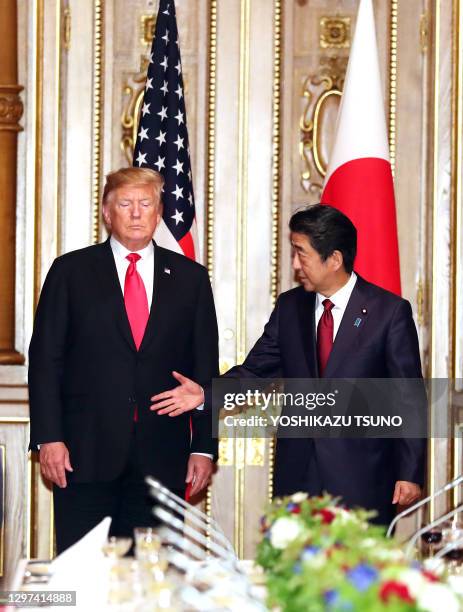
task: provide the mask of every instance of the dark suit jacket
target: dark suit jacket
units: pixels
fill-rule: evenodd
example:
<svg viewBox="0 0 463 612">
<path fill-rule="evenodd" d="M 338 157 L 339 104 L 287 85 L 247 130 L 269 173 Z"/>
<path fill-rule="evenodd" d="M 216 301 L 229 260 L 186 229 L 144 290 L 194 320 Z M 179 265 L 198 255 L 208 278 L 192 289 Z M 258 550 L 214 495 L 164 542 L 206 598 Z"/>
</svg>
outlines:
<svg viewBox="0 0 463 612">
<path fill-rule="evenodd" d="M 113 480 L 121 473 L 126 463 L 133 426 L 134 408 L 138 407 L 137 445 L 144 472 L 159 478 L 168 487 L 180 489 L 184 486 L 188 457 L 192 451 L 217 454 L 217 442 L 211 438 L 211 416 L 197 411 L 172 418 L 149 410 L 151 395 L 172 388 L 174 381 L 171 372 L 175 370 L 203 383 L 218 374 L 218 332 L 212 293 L 206 269 L 185 257 L 155 245 L 153 299 L 146 331 L 139 352 L 135 347 L 126 313 L 121 289 L 109 241 L 66 254 L 55 260 L 46 278 L 37 310 L 29 354 L 29 380 L 31 431 L 31 448 L 45 442 L 64 441 L 68 448 L 74 472 L 70 475 L 70 482 L 92 482 Z M 193 432 L 190 436 L 190 416 L 193 421 Z"/>
<path fill-rule="evenodd" d="M 274 483 L 274 495 L 282 495 L 301 490 L 317 495 L 323 491 L 342 496 L 347 505 L 375 509 L 379 512 L 378 522 L 386 523 L 391 520 L 394 510 L 391 502 L 395 481 L 402 480 L 423 484 L 425 465 L 425 442 L 419 439 L 292 439 L 279 438 L 277 442 Z M 402 378 L 421 379 L 422 375 L 417 334 L 409 302 L 358 277 L 346 309 L 332 349 L 325 373 L 325 378 Z M 299 287 L 281 294 L 261 337 L 250 352 L 242 366 L 233 367 L 226 375 L 230 377 L 295 378 L 318 378 L 315 319 L 316 294 Z M 363 320 L 359 328 L 353 325 L 358 316 Z"/>
</svg>

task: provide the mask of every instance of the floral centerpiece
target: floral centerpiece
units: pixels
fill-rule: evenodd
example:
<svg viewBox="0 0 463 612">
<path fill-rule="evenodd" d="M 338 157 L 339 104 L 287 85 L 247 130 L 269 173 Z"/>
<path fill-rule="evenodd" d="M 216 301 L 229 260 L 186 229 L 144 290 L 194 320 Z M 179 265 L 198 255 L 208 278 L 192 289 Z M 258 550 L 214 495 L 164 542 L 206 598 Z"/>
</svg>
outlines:
<svg viewBox="0 0 463 612">
<path fill-rule="evenodd" d="M 463 601 L 442 576 L 426 570 L 417 561 L 410 562 L 392 540 L 386 539 L 383 528 L 368 524 L 373 513 L 362 510 L 347 510 L 340 505 L 340 500 L 328 496 L 309 498 L 305 493 L 297 493 L 291 496 L 275 500 L 261 520 L 262 539 L 258 546 L 257 563 L 265 570 L 269 607 L 278 606 L 283 612 L 350 612 L 442 612 L 458 612 L 463 609 Z"/>
</svg>

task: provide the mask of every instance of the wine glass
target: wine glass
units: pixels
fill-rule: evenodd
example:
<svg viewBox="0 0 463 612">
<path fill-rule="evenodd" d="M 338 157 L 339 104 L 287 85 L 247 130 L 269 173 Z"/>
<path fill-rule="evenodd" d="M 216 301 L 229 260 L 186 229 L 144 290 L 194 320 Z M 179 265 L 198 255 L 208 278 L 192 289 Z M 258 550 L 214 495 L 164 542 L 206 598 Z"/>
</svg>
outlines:
<svg viewBox="0 0 463 612">
<path fill-rule="evenodd" d="M 161 539 L 157 532 L 152 527 L 137 527 L 134 529 L 135 543 L 135 550 L 136 558 L 140 561 L 157 561 L 159 557 L 159 553 L 162 543 Z"/>
<path fill-rule="evenodd" d="M 128 537 L 122 537 L 110 536 L 107 540 L 102 549 L 105 556 L 112 559 L 119 559 L 123 557 L 129 550 L 132 544 L 132 538 Z"/>
</svg>

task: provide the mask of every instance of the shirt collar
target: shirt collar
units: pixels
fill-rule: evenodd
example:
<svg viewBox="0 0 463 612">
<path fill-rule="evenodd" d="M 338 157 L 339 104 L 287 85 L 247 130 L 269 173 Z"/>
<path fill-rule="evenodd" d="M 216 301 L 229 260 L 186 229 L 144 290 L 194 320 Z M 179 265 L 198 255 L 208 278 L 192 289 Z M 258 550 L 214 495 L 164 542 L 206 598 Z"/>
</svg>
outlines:
<svg viewBox="0 0 463 612">
<path fill-rule="evenodd" d="M 140 255 L 141 259 L 146 259 L 151 256 L 154 252 L 154 246 L 151 240 L 148 245 L 142 249 L 137 251 L 130 251 L 115 238 L 111 235 L 110 239 L 110 243 L 113 253 L 118 257 L 122 259 L 126 258 L 128 254 L 135 252 Z"/>
<path fill-rule="evenodd" d="M 342 287 L 329 298 L 332 303 L 333 303 L 335 308 L 339 308 L 345 310 L 346 307 L 356 283 L 357 275 L 353 271 L 350 277 L 346 284 Z M 327 297 L 317 292 L 316 299 L 316 308 L 321 307 L 322 303 Z"/>
</svg>

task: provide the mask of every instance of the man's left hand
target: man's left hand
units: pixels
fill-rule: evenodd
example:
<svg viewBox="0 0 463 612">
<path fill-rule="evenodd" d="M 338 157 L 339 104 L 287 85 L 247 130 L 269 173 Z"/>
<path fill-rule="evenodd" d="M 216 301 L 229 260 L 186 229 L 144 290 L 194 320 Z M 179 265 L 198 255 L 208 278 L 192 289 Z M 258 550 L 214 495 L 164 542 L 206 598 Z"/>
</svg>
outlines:
<svg viewBox="0 0 463 612">
<path fill-rule="evenodd" d="M 213 463 L 211 459 L 201 455 L 191 454 L 188 463 L 187 475 L 185 482 L 191 484 L 190 496 L 194 496 L 202 490 L 207 487 L 210 482 L 213 469 Z"/>
<path fill-rule="evenodd" d="M 411 504 L 415 502 L 420 498 L 421 494 L 421 488 L 418 484 L 406 481 L 396 481 L 395 488 L 392 503 L 401 505 L 406 506 Z"/>
</svg>

